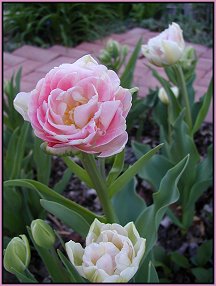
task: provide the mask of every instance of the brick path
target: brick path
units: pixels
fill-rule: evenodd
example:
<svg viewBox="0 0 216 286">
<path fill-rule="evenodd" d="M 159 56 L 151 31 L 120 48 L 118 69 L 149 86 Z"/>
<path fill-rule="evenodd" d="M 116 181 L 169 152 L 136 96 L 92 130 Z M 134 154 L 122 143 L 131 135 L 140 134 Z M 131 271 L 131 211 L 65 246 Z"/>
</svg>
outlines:
<svg viewBox="0 0 216 286">
<path fill-rule="evenodd" d="M 36 47 L 25 45 L 11 53 L 4 53 L 4 80 L 10 79 L 13 73 L 18 70 L 21 65 L 22 67 L 21 91 L 31 91 L 35 86 L 38 80 L 42 78 L 50 69 L 63 63 L 72 63 L 80 57 L 90 53 L 93 57 L 97 57 L 99 52 L 105 45 L 107 40 L 111 38 L 129 46 L 129 54 L 132 52 L 139 38 L 142 36 L 143 40 L 143 44 L 147 42 L 149 38 L 153 37 L 158 34 L 145 29 L 135 28 L 122 34 L 113 34 L 106 38 L 89 43 L 85 42 L 73 48 L 66 48 L 62 46 L 56 45 L 48 49 L 44 49 Z M 197 66 L 197 77 L 194 84 L 197 99 L 205 93 L 212 76 L 213 54 L 212 49 L 196 44 L 190 44 L 196 49 L 199 60 Z M 159 85 L 158 81 L 153 77 L 149 69 L 144 65 L 148 62 L 141 55 L 137 62 L 134 78 L 134 86 L 138 86 L 140 89 L 139 96 L 145 96 L 148 92 L 148 88 L 153 88 Z M 205 121 L 212 122 L 212 111 L 211 109 Z M 161 68 L 157 68 L 161 75 L 165 76 L 164 72 Z"/>
</svg>

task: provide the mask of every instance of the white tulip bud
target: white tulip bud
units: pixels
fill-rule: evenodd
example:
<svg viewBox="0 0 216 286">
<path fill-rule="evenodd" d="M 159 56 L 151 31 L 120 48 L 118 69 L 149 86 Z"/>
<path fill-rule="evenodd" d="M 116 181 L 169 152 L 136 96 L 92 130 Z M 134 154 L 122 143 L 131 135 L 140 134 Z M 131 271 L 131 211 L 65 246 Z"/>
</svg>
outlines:
<svg viewBox="0 0 216 286">
<path fill-rule="evenodd" d="M 167 104 L 169 104 L 169 98 L 164 88 L 162 87 L 159 89 L 158 96 L 162 103 Z M 179 91 L 178 87 L 174 86 L 175 87 L 171 87 L 171 89 L 174 94 L 177 99 L 179 95 Z"/>
<path fill-rule="evenodd" d="M 72 241 L 66 242 L 66 250 L 71 262 L 78 271 L 80 275 L 92 282 L 104 283 L 111 282 L 127 282 L 134 276 L 138 269 L 145 250 L 145 239 L 140 237 L 133 222 L 128 223 L 127 225 L 123 227 L 118 224 L 105 224 L 95 219 L 89 230 L 86 240 L 86 247 L 84 248 L 78 243 Z"/>
<path fill-rule="evenodd" d="M 145 57 L 153 64 L 157 66 L 163 66 L 172 65 L 176 63 L 181 57 L 184 51 L 185 45 L 183 37 L 182 31 L 179 25 L 175 23 L 172 23 L 172 25 L 169 25 L 169 28 L 165 30 L 157 36 L 153 38 L 150 39 L 147 44 L 142 46 L 142 51 Z"/>
</svg>

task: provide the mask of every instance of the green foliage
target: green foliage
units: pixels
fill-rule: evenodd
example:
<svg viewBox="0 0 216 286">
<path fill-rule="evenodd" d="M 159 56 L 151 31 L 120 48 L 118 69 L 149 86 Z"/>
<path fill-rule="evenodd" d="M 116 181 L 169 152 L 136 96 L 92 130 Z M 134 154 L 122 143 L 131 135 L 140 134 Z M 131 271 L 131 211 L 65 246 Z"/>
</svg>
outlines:
<svg viewBox="0 0 216 286">
<path fill-rule="evenodd" d="M 136 192 L 136 184 L 135 179 L 133 179 L 124 187 L 114 196 L 112 200 L 113 206 L 118 217 L 119 221 L 121 225 L 126 225 L 128 222 L 135 221 L 139 215 L 144 209 L 146 206 L 145 202 Z M 122 208 L 122 204 L 124 201 L 124 208 Z"/>
<path fill-rule="evenodd" d="M 122 187 L 123 187 L 138 173 L 140 168 L 144 166 L 153 155 L 161 148 L 163 144 L 161 144 L 157 146 L 156 147 L 145 154 L 137 161 L 124 172 L 121 176 L 116 179 L 114 183 L 109 186 L 109 194 L 111 198 L 113 196 L 120 191 Z"/>
<path fill-rule="evenodd" d="M 196 255 L 189 259 L 188 259 L 187 255 L 182 254 L 176 251 L 171 252 L 167 253 L 163 247 L 159 246 L 155 246 L 153 250 L 153 263 L 157 271 L 160 267 L 160 273 L 159 277 L 161 283 L 165 278 L 167 283 L 173 281 L 173 277 L 181 270 L 189 273 L 193 275 L 196 283 L 212 283 L 213 279 L 213 270 L 210 266 L 212 262 L 212 240 L 207 240 L 196 249 Z"/>
<path fill-rule="evenodd" d="M 86 237 L 90 227 L 90 224 L 78 213 L 58 203 L 50 201 L 44 200 L 42 198 L 41 203 L 42 207 L 54 215 L 58 218 L 65 224 L 67 225 L 82 236 Z"/>
<path fill-rule="evenodd" d="M 142 21 L 143 20 L 151 18 L 157 18 L 164 10 L 165 6 L 162 5 L 164 4 L 158 3 L 136 3 L 132 4 L 132 8 L 131 11 L 129 15 L 136 23 L 141 23 Z"/>
<path fill-rule="evenodd" d="M 35 45 L 44 46 L 48 44 L 53 44 L 60 43 L 66 46 L 71 46 L 83 41 L 91 40 L 103 35 L 107 28 L 116 16 L 115 10 L 111 8 L 114 4 L 104 3 L 30 3 L 26 4 L 22 3 L 8 3 L 4 5 L 4 28 L 5 34 L 17 42 L 35 44 Z"/>
<path fill-rule="evenodd" d="M 127 88 L 131 88 L 136 62 L 138 58 L 140 51 L 142 43 L 142 39 L 140 39 L 137 43 L 133 52 L 129 60 L 128 61 L 123 73 L 122 74 L 120 78 L 121 84 L 122 87 Z"/>
<path fill-rule="evenodd" d="M 16 128 L 21 126 L 23 120 L 21 115 L 14 109 L 13 104 L 13 100 L 20 90 L 20 83 L 21 79 L 22 69 L 20 68 L 17 73 L 12 75 L 12 77 L 9 81 L 5 81 L 4 84 L 3 105 L 3 120 L 4 128 L 8 127 L 7 128 L 11 131 L 14 131 Z"/>
<path fill-rule="evenodd" d="M 118 42 L 114 40 L 109 40 L 106 45 L 104 49 L 101 50 L 98 59 L 99 57 L 100 62 L 106 66 L 109 69 L 113 70 L 117 73 L 118 73 L 121 67 L 125 64 L 125 60 L 128 53 L 128 48 L 126 45 L 122 45 Z"/>
<path fill-rule="evenodd" d="M 165 90 L 170 102 L 166 105 L 159 101 L 155 101 L 153 117 L 160 128 L 160 141 L 165 143 L 161 153 L 151 158 L 147 163 L 146 168 L 140 168 L 139 172 L 139 176 L 150 183 L 156 191 L 165 172 L 188 154 L 190 154 L 190 159 L 187 168 L 180 181 L 180 197 L 179 202 L 182 208 L 182 215 L 181 219 L 177 218 L 169 209 L 168 214 L 175 224 L 182 228 L 186 229 L 192 224 L 195 208 L 195 204 L 198 199 L 203 193 L 212 183 L 212 173 L 211 146 L 205 159 L 202 159 L 198 152 L 194 139 L 194 134 L 200 127 L 208 111 L 211 102 L 212 92 L 212 80 L 210 83 L 208 90 L 197 104 L 195 101 L 193 86 L 194 76 L 193 74 L 194 68 L 191 68 L 190 79 L 187 83 L 185 92 L 183 85 L 187 82 L 181 77 L 181 63 L 165 69 L 169 79 L 179 87 L 180 93 L 178 98 L 175 97 L 171 89 L 170 82 L 161 77 L 156 71 L 152 69 L 153 73 Z M 137 158 L 145 154 L 150 148 L 150 146 L 133 141 L 132 146 Z M 187 111 L 187 115 L 192 114 L 192 126 L 189 125 L 188 119 L 185 115 Z M 188 97 L 188 106 L 185 100 Z M 184 66 L 188 63 L 185 61 Z"/>
<path fill-rule="evenodd" d="M 186 41 L 205 45 L 212 46 L 213 42 L 213 14 L 214 12 L 213 3 L 179 3 L 164 4 L 164 11 L 159 18 L 159 19 L 155 17 L 142 20 L 139 25 L 145 28 L 155 31 L 162 31 L 167 28 L 170 23 L 175 22 L 179 24 L 184 32 L 184 37 Z"/>
</svg>

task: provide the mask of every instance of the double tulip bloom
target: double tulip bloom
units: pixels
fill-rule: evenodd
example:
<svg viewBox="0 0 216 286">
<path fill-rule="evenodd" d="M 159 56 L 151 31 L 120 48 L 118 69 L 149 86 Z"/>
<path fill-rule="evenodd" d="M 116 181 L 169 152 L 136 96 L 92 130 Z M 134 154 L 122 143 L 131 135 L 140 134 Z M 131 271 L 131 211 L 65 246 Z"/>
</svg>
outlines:
<svg viewBox="0 0 216 286">
<path fill-rule="evenodd" d="M 157 36 L 153 38 L 150 39 L 147 44 L 142 46 L 142 51 L 145 57 L 153 64 L 160 67 L 175 64 L 181 57 L 184 51 L 185 45 L 183 37 L 182 31 L 179 25 L 175 23 L 172 23 L 172 25 L 169 25 L 169 28 L 165 30 Z"/>
<path fill-rule="evenodd" d="M 30 122 L 34 130 L 35 135 L 46 142 L 46 150 L 53 154 L 65 154 L 75 150 L 83 151 L 87 153 L 96 154 L 100 157 L 107 157 L 113 155 L 122 151 L 128 139 L 126 128 L 126 117 L 131 107 L 131 102 L 132 98 L 129 90 L 125 89 L 120 86 L 120 79 L 114 71 L 108 69 L 103 65 L 98 64 L 90 55 L 86 55 L 72 64 L 63 64 L 53 69 L 42 79 L 37 84 L 35 89 L 29 93 L 21 92 L 17 95 L 14 101 L 14 108 L 21 114 L 25 120 Z"/>
<path fill-rule="evenodd" d="M 75 243 L 73 240 L 66 243 L 66 250 L 71 262 L 78 271 L 80 275 L 92 282 L 127 282 L 134 276 L 138 269 L 145 250 L 145 239 L 140 237 L 132 221 L 123 227 L 118 224 L 103 224 L 96 219 L 91 226 L 88 234 L 86 238 L 86 246 L 84 249 L 79 243 Z"/>
</svg>

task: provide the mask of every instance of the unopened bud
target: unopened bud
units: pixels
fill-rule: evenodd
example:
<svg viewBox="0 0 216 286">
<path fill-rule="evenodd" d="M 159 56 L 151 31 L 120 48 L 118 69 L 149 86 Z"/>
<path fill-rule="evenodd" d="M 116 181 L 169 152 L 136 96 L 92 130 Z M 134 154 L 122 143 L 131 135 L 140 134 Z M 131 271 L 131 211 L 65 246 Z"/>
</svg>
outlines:
<svg viewBox="0 0 216 286">
<path fill-rule="evenodd" d="M 32 221 L 31 226 L 32 235 L 34 240 L 37 245 L 43 248 L 49 249 L 54 245 L 55 241 L 55 234 L 49 224 L 44 221 L 40 219 L 35 219 L 37 220 Z"/>
<path fill-rule="evenodd" d="M 28 266 L 30 262 L 30 258 L 31 256 L 29 243 L 27 237 L 24 235 L 20 235 L 20 237 L 14 237 L 9 243 L 5 251 L 4 258 L 4 268 L 9 272 L 15 274 L 15 271 L 23 273 Z"/>
</svg>

